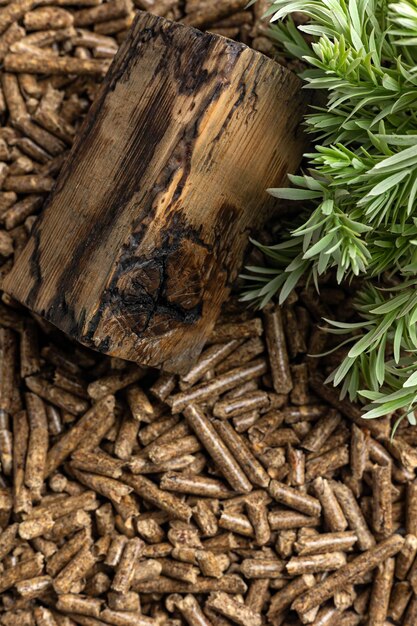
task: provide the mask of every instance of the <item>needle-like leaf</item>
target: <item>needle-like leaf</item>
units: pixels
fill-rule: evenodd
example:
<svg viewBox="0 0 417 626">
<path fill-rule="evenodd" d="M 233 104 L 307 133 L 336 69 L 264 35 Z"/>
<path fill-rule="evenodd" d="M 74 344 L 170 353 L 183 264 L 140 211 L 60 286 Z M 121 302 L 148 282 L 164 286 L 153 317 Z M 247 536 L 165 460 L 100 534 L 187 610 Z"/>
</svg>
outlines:
<svg viewBox="0 0 417 626">
<path fill-rule="evenodd" d="M 279 230 L 281 239 L 275 245 L 258 247 L 264 253 L 267 267 L 249 270 L 251 278 L 243 298 L 256 300 L 262 306 L 277 293 L 282 304 L 302 278 L 318 286 L 321 275 L 333 270 L 339 283 L 358 275 L 365 282 L 355 301 L 356 319 L 342 322 L 327 320 L 329 332 L 341 335 L 351 346 L 345 358 L 329 379 L 352 398 L 371 400 L 364 417 L 374 418 L 402 408 L 409 419 L 417 405 L 417 292 L 415 278 L 417 274 L 417 1 L 415 0 L 295 0 L 271 0 L 268 15 L 272 18 L 271 37 L 290 56 L 300 58 L 305 68 L 302 74 L 306 87 L 321 91 L 325 104 L 313 107 L 306 119 L 307 131 L 315 135 L 315 150 L 305 155 L 308 165 L 306 172 L 290 177 L 290 188 L 268 190 L 272 195 L 286 202 L 294 200 L 302 207 L 292 223 Z M 384 273 L 391 277 L 388 291 L 374 288 Z M 310 18 L 297 28 L 290 16 L 298 11 Z"/>
</svg>

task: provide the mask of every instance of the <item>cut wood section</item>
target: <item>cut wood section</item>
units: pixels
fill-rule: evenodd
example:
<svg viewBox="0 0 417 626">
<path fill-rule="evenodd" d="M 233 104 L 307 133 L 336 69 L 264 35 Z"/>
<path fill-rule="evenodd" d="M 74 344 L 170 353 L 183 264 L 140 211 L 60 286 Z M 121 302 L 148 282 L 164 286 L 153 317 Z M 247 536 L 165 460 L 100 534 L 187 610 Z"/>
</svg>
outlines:
<svg viewBox="0 0 417 626">
<path fill-rule="evenodd" d="M 273 61 L 239 43 L 141 12 L 111 67 L 68 160 L 27 245 L 3 286 L 8 293 L 84 344 L 102 352 L 171 371 L 184 372 L 200 352 L 241 265 L 249 234 L 266 220 L 274 203 L 264 189 L 285 183 L 287 172 L 297 169 L 305 144 L 299 127 L 307 104 L 299 79 Z"/>
</svg>

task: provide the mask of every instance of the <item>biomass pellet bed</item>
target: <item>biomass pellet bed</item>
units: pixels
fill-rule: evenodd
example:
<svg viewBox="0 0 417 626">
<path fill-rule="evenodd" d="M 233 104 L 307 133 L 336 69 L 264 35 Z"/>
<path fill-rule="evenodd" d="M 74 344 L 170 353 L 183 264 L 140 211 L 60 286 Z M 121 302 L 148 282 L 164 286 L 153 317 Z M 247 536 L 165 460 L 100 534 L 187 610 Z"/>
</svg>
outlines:
<svg viewBox="0 0 417 626">
<path fill-rule="evenodd" d="M 176 626 L 257 625 L 294 626 L 417 625 L 417 431 L 403 422 L 394 440 L 389 439 L 396 416 L 364 422 L 358 409 L 323 383 L 341 352 L 320 359 L 310 356 L 326 351 L 333 340 L 319 327 L 322 317 L 350 318 L 350 293 L 334 286 L 328 277 L 318 298 L 310 288 L 300 287 L 282 308 L 272 304 L 262 314 L 247 310 L 231 296 L 199 361 L 181 378 L 105 357 L 73 344 L 49 324 L 31 315 L 3 293 L 0 313 L 0 623 L 5 626 Z M 137 9 L 144 9 L 242 41 L 267 54 L 274 53 L 261 18 L 267 3 L 259 1 L 248 9 L 242 0 L 137 0 L 134 6 L 127 0 L 16 0 L 0 2 L 0 54 L 2 62 L 0 100 L 0 274 L 6 275 L 26 241 L 113 55 L 125 36 Z"/>
</svg>

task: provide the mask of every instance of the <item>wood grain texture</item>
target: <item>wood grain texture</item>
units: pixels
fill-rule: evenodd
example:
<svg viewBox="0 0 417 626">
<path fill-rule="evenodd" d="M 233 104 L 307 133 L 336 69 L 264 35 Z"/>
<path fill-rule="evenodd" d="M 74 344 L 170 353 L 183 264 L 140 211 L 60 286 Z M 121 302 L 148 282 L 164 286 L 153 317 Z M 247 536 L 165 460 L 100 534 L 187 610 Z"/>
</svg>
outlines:
<svg viewBox="0 0 417 626">
<path fill-rule="evenodd" d="M 297 169 L 304 146 L 300 125 L 308 101 L 298 78 L 264 56 L 238 43 L 145 13 L 140 13 L 111 67 L 68 160 L 27 245 L 3 286 L 7 292 L 84 344 L 102 352 L 176 372 L 187 370 L 202 348 L 241 265 L 250 230 L 257 228 L 266 220 L 274 203 L 264 189 L 285 183 L 286 173 Z"/>
</svg>

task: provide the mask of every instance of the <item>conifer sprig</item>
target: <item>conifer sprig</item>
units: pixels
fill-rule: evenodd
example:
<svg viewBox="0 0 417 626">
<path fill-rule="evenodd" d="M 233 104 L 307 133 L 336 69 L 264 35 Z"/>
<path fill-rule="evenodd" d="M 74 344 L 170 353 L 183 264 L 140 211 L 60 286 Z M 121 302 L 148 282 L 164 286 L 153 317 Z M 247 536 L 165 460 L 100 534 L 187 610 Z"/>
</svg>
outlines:
<svg viewBox="0 0 417 626">
<path fill-rule="evenodd" d="M 417 85 L 417 0 L 402 0 L 390 3 L 383 0 L 274 0 L 268 11 L 272 23 L 271 36 L 291 56 L 302 59 L 307 69 L 301 74 L 306 88 L 319 90 L 326 98 L 325 104 L 312 110 L 306 120 L 308 131 L 314 134 L 316 145 L 314 151 L 305 155 L 309 166 L 302 175 L 290 177 L 291 188 L 270 190 L 270 194 L 287 201 L 301 201 L 303 209 L 294 226 L 273 246 L 257 245 L 265 255 L 266 267 L 247 268 L 244 300 L 254 300 L 262 306 L 277 293 L 282 303 L 301 279 L 311 279 L 318 285 L 319 277 L 333 269 L 340 283 L 357 275 L 363 278 L 363 286 L 354 303 L 360 320 L 357 324 L 328 321 L 333 332 L 341 335 L 341 341 L 350 345 L 349 353 L 328 381 L 341 386 L 341 393 L 368 403 L 364 417 L 373 418 L 401 408 L 413 422 L 417 401 Z M 378 280 L 383 272 L 394 278 L 399 287 L 386 291 L 378 288 Z M 297 28 L 291 18 L 293 12 L 303 12 L 310 20 Z M 310 46 L 303 34 L 312 41 Z"/>
</svg>

